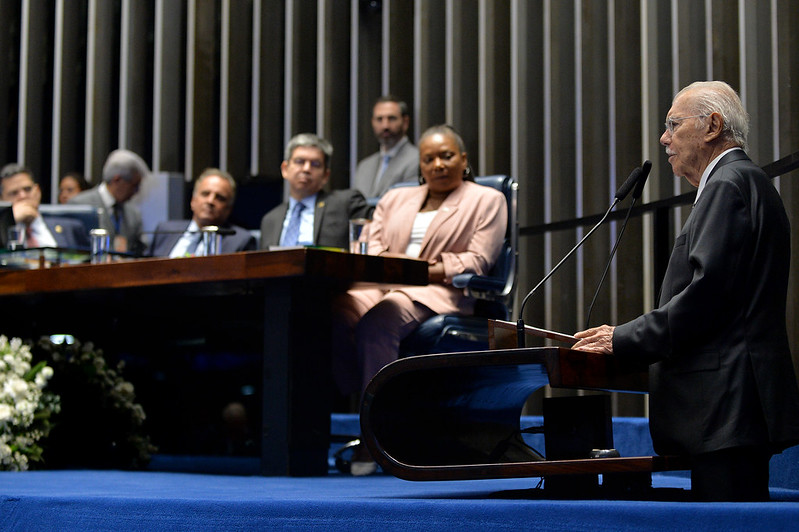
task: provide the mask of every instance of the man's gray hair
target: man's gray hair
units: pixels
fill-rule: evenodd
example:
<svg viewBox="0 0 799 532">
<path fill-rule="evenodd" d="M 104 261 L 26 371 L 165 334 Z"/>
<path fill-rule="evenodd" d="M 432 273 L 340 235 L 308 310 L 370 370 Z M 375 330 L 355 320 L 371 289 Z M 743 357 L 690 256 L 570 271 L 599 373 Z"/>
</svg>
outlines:
<svg viewBox="0 0 799 532">
<path fill-rule="evenodd" d="M 722 138 L 731 142 L 745 150 L 747 146 L 747 140 L 749 129 L 749 116 L 735 90 L 728 83 L 721 81 L 700 81 L 691 84 L 679 91 L 675 98 L 690 91 L 687 96 L 691 106 L 696 114 L 708 116 L 715 112 L 720 114 L 723 120 Z M 702 127 L 699 123 L 696 127 Z"/>
<path fill-rule="evenodd" d="M 111 152 L 108 156 L 103 167 L 103 182 L 110 182 L 115 176 L 119 176 L 126 181 L 130 181 L 137 175 L 144 179 L 149 175 L 149 168 L 142 158 L 134 152 L 124 149 L 118 149 Z"/>
<path fill-rule="evenodd" d="M 324 155 L 324 161 L 326 169 L 330 167 L 330 162 L 333 152 L 333 147 L 331 143 L 325 139 L 311 133 L 300 133 L 291 138 L 285 148 L 284 157 L 284 161 L 290 161 L 294 150 L 298 147 L 313 147 L 322 151 Z"/>
<path fill-rule="evenodd" d="M 232 195 L 230 203 L 232 204 L 235 199 L 237 185 L 231 174 L 218 168 L 207 168 L 199 175 L 194 184 L 193 190 L 193 194 L 196 194 L 200 184 L 206 177 L 217 176 L 225 180 L 231 185 Z"/>
</svg>

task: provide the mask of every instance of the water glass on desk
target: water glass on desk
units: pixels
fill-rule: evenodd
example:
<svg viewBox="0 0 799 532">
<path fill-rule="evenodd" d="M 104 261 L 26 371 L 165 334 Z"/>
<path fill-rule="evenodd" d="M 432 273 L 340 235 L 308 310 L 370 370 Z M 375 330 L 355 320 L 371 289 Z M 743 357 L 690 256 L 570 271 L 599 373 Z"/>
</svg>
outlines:
<svg viewBox="0 0 799 532">
<path fill-rule="evenodd" d="M 202 234 L 202 244 L 204 251 L 204 255 L 209 256 L 217 255 L 221 253 L 221 241 L 222 235 L 220 234 L 218 226 L 205 226 L 201 228 Z"/>
<path fill-rule="evenodd" d="M 92 229 L 90 232 L 91 244 L 92 248 L 91 255 L 91 264 L 97 264 L 104 263 L 110 261 L 110 236 L 107 230 L 103 229 Z"/>
<path fill-rule="evenodd" d="M 25 248 L 25 242 L 26 230 L 24 224 L 17 224 L 8 228 L 7 241 L 7 248 L 10 250 L 17 250 Z"/>
<path fill-rule="evenodd" d="M 349 234 L 350 252 L 358 254 L 368 254 L 369 232 L 371 221 L 364 218 L 357 218 L 349 221 Z"/>
</svg>

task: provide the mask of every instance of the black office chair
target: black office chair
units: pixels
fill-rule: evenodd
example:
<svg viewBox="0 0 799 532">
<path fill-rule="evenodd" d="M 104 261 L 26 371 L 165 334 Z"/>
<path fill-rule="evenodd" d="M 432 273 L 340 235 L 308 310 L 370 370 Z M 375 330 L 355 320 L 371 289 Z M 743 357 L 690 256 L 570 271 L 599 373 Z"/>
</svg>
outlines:
<svg viewBox="0 0 799 532">
<path fill-rule="evenodd" d="M 518 242 L 517 201 L 518 184 L 514 178 L 502 175 L 475 177 L 476 183 L 495 188 L 506 196 L 508 215 L 508 224 L 502 249 L 496 263 L 489 273 L 484 276 L 468 273 L 455 276 L 452 282 L 453 286 L 464 289 L 468 295 L 477 299 L 473 317 L 454 314 L 443 314 L 434 316 L 423 323 L 400 344 L 400 357 L 424 354 L 483 350 L 488 349 L 488 319 L 510 320 L 512 311 L 512 305 L 516 282 Z"/>
</svg>

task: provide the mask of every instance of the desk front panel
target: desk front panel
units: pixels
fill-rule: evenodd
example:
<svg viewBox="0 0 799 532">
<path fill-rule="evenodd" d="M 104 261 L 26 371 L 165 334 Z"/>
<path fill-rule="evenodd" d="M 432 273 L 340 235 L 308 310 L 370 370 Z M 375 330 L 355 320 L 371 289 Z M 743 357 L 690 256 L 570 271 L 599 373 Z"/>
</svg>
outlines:
<svg viewBox="0 0 799 532">
<path fill-rule="evenodd" d="M 421 283 L 426 277 L 426 264 L 419 261 L 365 257 L 319 250 L 293 250 L 285 252 L 260 252 L 190 259 L 156 259 L 120 264 L 73 266 L 47 270 L 0 272 L 0 300 L 6 309 L 2 334 L 36 340 L 42 335 L 71 334 L 104 350 L 109 361 L 125 360 L 127 377 L 136 387 L 137 400 L 146 408 L 148 430 L 161 454 L 256 458 L 257 473 L 268 475 L 322 475 L 327 473 L 331 389 L 330 358 L 330 307 L 332 298 L 356 281 Z"/>
</svg>

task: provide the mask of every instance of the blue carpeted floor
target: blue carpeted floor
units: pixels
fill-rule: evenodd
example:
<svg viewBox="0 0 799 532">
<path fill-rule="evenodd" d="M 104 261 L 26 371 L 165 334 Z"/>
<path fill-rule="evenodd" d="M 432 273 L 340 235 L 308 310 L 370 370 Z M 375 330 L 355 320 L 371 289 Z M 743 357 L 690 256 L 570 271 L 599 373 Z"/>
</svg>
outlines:
<svg viewBox="0 0 799 532">
<path fill-rule="evenodd" d="M 328 477 L 298 478 L 219 475 L 157 471 L 139 472 L 103 471 L 39 471 L 20 473 L 0 472 L 0 530 L 252 530 L 275 529 L 364 530 L 551 530 L 555 531 L 678 530 L 799 530 L 799 446 L 772 459 L 772 503 L 715 504 L 682 502 L 691 483 L 685 474 L 655 474 L 647 500 L 557 500 L 537 487 L 539 478 L 443 482 L 409 482 L 381 474 L 356 479 L 333 471 Z M 625 419 L 613 421 L 617 447 L 627 456 L 647 454 L 650 444 L 645 420 Z M 358 433 L 356 416 L 333 417 L 333 433 L 341 434 Z M 538 420 L 523 418 L 523 425 Z"/>
<path fill-rule="evenodd" d="M 525 529 L 586 531 L 619 530 L 796 530 L 799 522 L 799 491 L 773 490 L 772 494 L 779 502 L 743 504 L 705 504 L 663 501 L 547 500 L 530 493 L 538 479 L 525 479 L 414 483 L 383 475 L 357 478 L 334 475 L 322 478 L 274 478 L 147 472 L 91 471 L 43 471 L 22 473 L 0 473 L 0 530 L 244 530 L 286 528 L 337 530 L 452 530 L 456 529 L 507 530 Z M 656 475 L 652 483 L 656 489 L 687 488 L 688 479 Z"/>
</svg>

